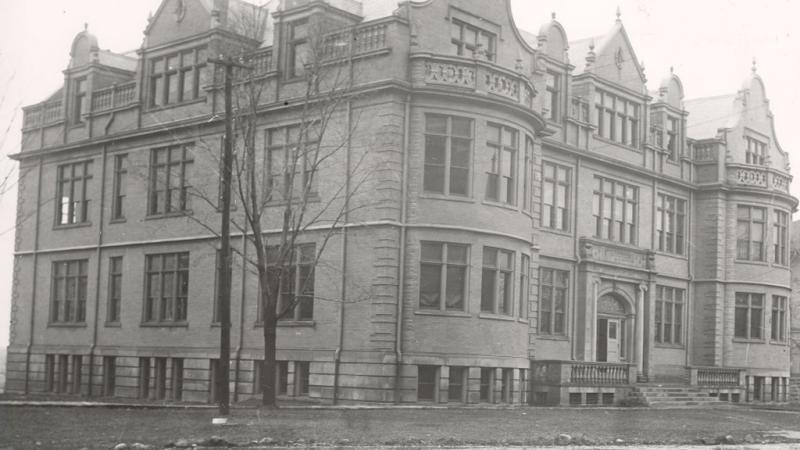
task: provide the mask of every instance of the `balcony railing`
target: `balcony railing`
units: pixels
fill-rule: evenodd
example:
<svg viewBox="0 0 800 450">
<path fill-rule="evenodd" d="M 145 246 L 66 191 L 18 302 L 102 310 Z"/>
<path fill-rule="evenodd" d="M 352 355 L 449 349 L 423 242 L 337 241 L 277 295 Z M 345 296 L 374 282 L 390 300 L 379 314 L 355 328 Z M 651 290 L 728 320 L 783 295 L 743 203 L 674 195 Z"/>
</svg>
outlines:
<svg viewBox="0 0 800 450">
<path fill-rule="evenodd" d="M 64 115 L 62 99 L 44 102 L 24 108 L 23 128 L 38 127 L 55 123 L 63 119 Z"/>
<path fill-rule="evenodd" d="M 743 386 L 743 370 L 735 368 L 705 367 L 689 367 L 690 379 L 690 383 L 693 385 L 709 387 L 739 387 Z"/>
<path fill-rule="evenodd" d="M 735 185 L 742 186 L 762 188 L 776 190 L 782 192 L 788 192 L 789 188 L 790 180 L 789 176 L 778 173 L 774 170 L 769 168 L 756 166 L 735 164 L 728 164 L 728 182 Z"/>
<path fill-rule="evenodd" d="M 382 50 L 388 48 L 387 43 L 387 30 L 388 26 L 386 22 L 381 22 L 377 23 L 368 23 L 357 26 L 351 29 L 333 33 L 323 38 L 323 47 L 322 51 L 324 60 L 340 58 L 346 57 L 350 55 L 356 56 L 374 51 Z"/>
<path fill-rule="evenodd" d="M 136 82 L 130 82 L 120 85 L 116 85 L 92 92 L 92 99 L 91 112 L 100 112 L 121 107 L 127 106 L 134 103 L 136 99 L 135 93 L 136 89 Z"/>
<path fill-rule="evenodd" d="M 630 383 L 630 373 L 632 366 L 628 364 L 587 362 L 576 362 L 571 364 L 570 377 L 567 384 L 574 385 L 617 385 Z"/>
</svg>

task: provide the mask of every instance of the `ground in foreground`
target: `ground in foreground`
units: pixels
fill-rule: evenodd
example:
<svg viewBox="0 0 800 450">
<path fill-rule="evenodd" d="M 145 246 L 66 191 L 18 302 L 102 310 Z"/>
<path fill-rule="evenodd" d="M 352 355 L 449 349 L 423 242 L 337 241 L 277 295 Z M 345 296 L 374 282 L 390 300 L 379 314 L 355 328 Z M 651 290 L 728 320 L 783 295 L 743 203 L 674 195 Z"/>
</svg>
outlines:
<svg viewBox="0 0 800 450">
<path fill-rule="evenodd" d="M 732 437 L 735 442 L 800 442 L 800 412 L 760 410 L 744 407 L 693 409 L 639 409 L 612 408 L 582 409 L 551 408 L 485 409 L 285 409 L 273 410 L 239 409 L 232 411 L 231 426 L 211 426 L 214 410 L 150 409 L 128 409 L 116 408 L 0 406 L 0 449 L 9 448 L 109 449 L 121 442 L 140 442 L 161 448 L 182 438 L 201 439 L 215 435 L 241 445 L 266 438 L 271 444 L 304 446 L 313 444 L 352 445 L 553 445 L 562 434 L 571 436 L 573 444 L 622 444 L 629 445 L 710 443 L 721 436 Z"/>
</svg>

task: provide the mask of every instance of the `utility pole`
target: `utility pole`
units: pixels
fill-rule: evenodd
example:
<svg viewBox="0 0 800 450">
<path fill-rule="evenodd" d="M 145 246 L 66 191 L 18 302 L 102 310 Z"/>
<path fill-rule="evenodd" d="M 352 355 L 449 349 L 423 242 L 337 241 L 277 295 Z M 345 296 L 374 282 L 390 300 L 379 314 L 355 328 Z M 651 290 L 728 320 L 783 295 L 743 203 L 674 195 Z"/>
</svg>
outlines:
<svg viewBox="0 0 800 450">
<path fill-rule="evenodd" d="M 245 68 L 250 68 L 230 58 L 225 59 L 221 57 L 207 60 L 211 63 L 221 65 L 225 68 L 224 90 L 225 106 L 225 133 L 222 152 L 221 201 L 221 232 L 218 304 L 218 317 L 220 324 L 220 349 L 219 362 L 217 366 L 216 383 L 217 400 L 220 415 L 224 419 L 229 415 L 230 401 L 229 374 L 230 370 L 230 327 L 231 260 L 230 233 L 231 187 L 234 137 L 233 124 L 232 90 L 233 72 L 234 67 Z"/>
</svg>

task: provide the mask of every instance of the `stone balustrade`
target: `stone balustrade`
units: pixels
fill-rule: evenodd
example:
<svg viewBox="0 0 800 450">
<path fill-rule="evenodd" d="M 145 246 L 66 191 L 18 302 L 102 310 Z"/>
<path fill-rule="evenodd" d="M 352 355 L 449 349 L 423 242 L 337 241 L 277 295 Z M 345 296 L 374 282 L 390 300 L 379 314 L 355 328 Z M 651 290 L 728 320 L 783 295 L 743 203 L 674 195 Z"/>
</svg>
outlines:
<svg viewBox="0 0 800 450">
<path fill-rule="evenodd" d="M 735 368 L 707 367 L 689 367 L 689 377 L 691 385 L 710 387 L 739 387 L 744 386 L 743 377 L 745 372 L 741 369 Z"/>
</svg>

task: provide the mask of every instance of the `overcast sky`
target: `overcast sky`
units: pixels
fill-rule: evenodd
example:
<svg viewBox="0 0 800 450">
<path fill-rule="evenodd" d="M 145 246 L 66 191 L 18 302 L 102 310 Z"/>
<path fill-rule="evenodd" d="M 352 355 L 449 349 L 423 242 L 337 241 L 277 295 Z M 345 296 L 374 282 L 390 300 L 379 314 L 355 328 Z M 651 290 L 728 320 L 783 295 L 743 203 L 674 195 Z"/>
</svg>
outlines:
<svg viewBox="0 0 800 450">
<path fill-rule="evenodd" d="M 649 89 L 655 89 L 672 66 L 682 80 L 687 99 L 736 92 L 749 73 L 753 58 L 757 59 L 758 72 L 764 80 L 776 122 L 776 131 L 783 149 L 792 155 L 792 167 L 800 168 L 796 150 L 800 144 L 800 133 L 791 133 L 799 118 L 795 108 L 800 104 L 800 34 L 795 30 L 800 12 L 800 2 L 789 0 L 681 0 L 659 1 L 635 0 L 512 0 L 515 21 L 520 28 L 534 32 L 555 12 L 570 40 L 603 34 L 613 26 L 617 7 L 639 59 L 644 60 Z M 157 10 L 160 0 L 0 0 L 0 98 L 0 156 L 19 152 L 22 113 L 19 107 L 39 102 L 61 86 L 72 39 L 88 22 L 90 31 L 97 36 L 101 48 L 122 52 L 139 48 L 149 12 Z M 0 346 L 7 346 L 10 303 L 14 221 L 16 194 L 12 192 L 0 198 Z M 3 156 L 0 160 L 0 175 L 14 165 Z M 800 195 L 800 181 L 791 186 L 794 196 Z M 581 61 L 584 55 L 571 55 L 572 62 Z"/>
</svg>

